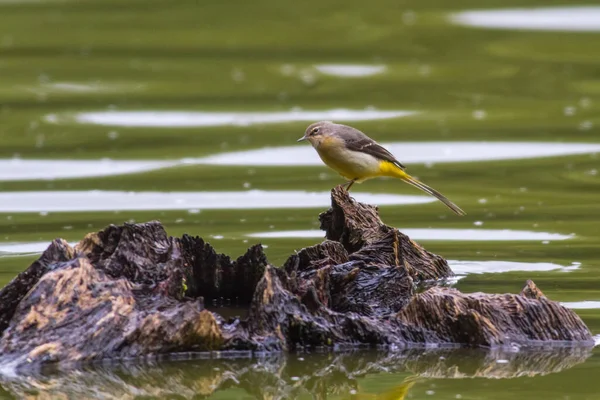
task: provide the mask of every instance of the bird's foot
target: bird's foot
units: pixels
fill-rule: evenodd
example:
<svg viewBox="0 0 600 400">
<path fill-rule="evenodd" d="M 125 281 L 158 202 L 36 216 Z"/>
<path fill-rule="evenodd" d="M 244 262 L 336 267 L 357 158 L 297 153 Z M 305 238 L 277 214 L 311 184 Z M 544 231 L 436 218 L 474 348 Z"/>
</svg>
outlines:
<svg viewBox="0 0 600 400">
<path fill-rule="evenodd" d="M 348 191 L 349 193 L 349 191 L 352 186 L 356 181 L 356 179 L 352 179 L 354 180 L 351 180 L 347 182 L 343 185 L 341 186 L 345 187 L 346 191 Z"/>
</svg>

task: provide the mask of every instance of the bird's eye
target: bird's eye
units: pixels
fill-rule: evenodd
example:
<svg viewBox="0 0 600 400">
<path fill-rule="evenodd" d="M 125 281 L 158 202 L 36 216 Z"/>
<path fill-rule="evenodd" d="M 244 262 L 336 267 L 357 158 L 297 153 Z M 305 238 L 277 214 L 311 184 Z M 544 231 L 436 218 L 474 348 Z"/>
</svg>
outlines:
<svg viewBox="0 0 600 400">
<path fill-rule="evenodd" d="M 318 133 L 319 132 L 319 128 L 317 127 L 315 128 L 311 131 L 311 135 L 314 135 Z"/>
</svg>

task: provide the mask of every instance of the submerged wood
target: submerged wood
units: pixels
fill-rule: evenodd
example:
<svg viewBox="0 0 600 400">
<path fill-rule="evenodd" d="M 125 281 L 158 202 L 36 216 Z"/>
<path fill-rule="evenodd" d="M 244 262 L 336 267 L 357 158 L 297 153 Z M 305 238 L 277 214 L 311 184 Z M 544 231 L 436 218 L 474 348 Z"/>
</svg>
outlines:
<svg viewBox="0 0 600 400">
<path fill-rule="evenodd" d="M 342 348 L 360 345 L 390 345 L 402 347 L 426 344 L 455 344 L 474 347 L 566 343 L 588 346 L 594 344 L 590 331 L 574 312 L 548 299 L 530 280 L 521 295 L 467 294 L 439 285 L 439 281 L 452 276 L 452 271 L 442 257 L 429 252 L 396 229 L 385 225 L 380 219 L 376 207 L 355 202 L 343 188 L 332 189 L 332 208 L 320 215 L 321 227 L 326 233 L 326 241 L 292 254 L 281 269 L 269 264 L 260 245 L 255 245 L 235 261 L 217 252 L 201 238 L 185 235 L 180 238 L 169 237 L 159 222 L 110 226 L 99 232 L 89 234 L 73 248 L 61 240 L 54 241 L 39 259 L 0 291 L 0 364 L 23 368 L 54 363 L 68 365 L 102 359 L 126 358 L 191 351 L 232 350 L 284 351 L 308 347 Z M 206 305 L 231 303 L 247 309 L 247 317 L 224 320 L 215 309 L 207 310 Z M 418 294 L 415 288 L 422 282 L 428 282 L 429 289 Z"/>
</svg>

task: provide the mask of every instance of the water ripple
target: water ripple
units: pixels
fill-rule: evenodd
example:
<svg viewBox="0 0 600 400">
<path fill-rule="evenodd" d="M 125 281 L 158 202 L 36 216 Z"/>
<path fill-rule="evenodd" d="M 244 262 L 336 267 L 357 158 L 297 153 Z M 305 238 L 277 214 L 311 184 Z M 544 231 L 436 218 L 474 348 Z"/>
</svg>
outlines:
<svg viewBox="0 0 600 400">
<path fill-rule="evenodd" d="M 427 228 L 422 229 L 416 228 L 399 228 L 399 230 L 413 239 L 423 241 L 434 240 L 447 241 L 521 241 L 564 240 L 573 238 L 575 235 L 567 235 L 555 233 L 528 231 L 506 230 L 476 229 L 461 229 Z M 290 230 L 288 231 L 273 231 L 252 233 L 247 235 L 248 237 L 263 238 L 323 238 L 326 234 L 320 230 Z"/>
<path fill-rule="evenodd" d="M 574 143 L 516 142 L 392 142 L 382 144 L 404 163 L 443 163 L 522 159 L 582 154 L 600 152 L 600 144 Z M 283 166 L 305 166 L 322 165 L 322 161 L 310 146 L 297 146 L 270 147 L 259 149 L 224 153 L 197 159 L 187 159 L 188 163 L 223 165 Z"/>
<path fill-rule="evenodd" d="M 46 191 L 0 192 L 0 212 L 22 213 L 27 212 L 73 212 L 118 211 L 167 210 L 240 209 L 274 209 L 325 208 L 330 206 L 330 192 L 279 191 L 248 190 L 250 191 L 180 192 L 136 192 L 114 191 Z M 436 201 L 428 196 L 384 194 L 354 193 L 354 197 L 359 201 L 371 204 L 386 205 L 422 204 Z"/>
<path fill-rule="evenodd" d="M 86 112 L 73 115 L 66 114 L 62 115 L 52 114 L 43 117 L 45 121 L 51 123 L 66 123 L 73 122 L 109 126 L 134 127 L 199 127 L 222 126 L 245 126 L 257 124 L 270 124 L 296 122 L 300 121 L 311 122 L 322 120 L 358 121 L 387 119 L 403 117 L 413 115 L 416 111 L 396 110 L 387 111 L 379 110 L 363 110 L 334 109 L 312 111 L 296 110 L 277 112 L 203 112 L 181 111 L 108 111 Z"/>
<path fill-rule="evenodd" d="M 600 7 L 594 6 L 587 7 L 555 7 L 551 8 L 517 9 L 479 10 L 464 11 L 450 16 L 450 21 L 456 24 L 482 28 L 501 29 L 513 29 L 547 31 L 567 31 L 596 32 L 600 31 Z"/>
</svg>

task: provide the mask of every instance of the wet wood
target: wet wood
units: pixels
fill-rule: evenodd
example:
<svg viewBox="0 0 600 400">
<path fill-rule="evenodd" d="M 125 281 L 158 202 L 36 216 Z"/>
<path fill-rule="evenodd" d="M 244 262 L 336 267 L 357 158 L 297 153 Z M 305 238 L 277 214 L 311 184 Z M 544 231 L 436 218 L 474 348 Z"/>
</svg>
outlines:
<svg viewBox="0 0 600 400">
<path fill-rule="evenodd" d="M 60 238 L 51 243 L 39 259 L 32 264 L 23 272 L 18 275 L 0 291 L 0 332 L 3 332 L 8 326 L 10 320 L 13 316 L 15 310 L 19 303 L 26 295 L 38 282 L 41 277 L 53 268 L 56 264 L 70 260 L 74 255 L 74 251 L 68 243 Z"/>
<path fill-rule="evenodd" d="M 443 343 L 458 343 L 479 346 L 521 345 L 539 341 L 552 342 L 566 341 L 577 342 L 590 340 L 590 333 L 584 323 L 575 313 L 556 302 L 544 298 L 534 299 L 519 295 L 506 294 L 500 295 L 480 293 L 464 294 L 453 288 L 435 287 L 413 297 L 408 305 L 398 314 L 398 318 L 407 326 L 419 330 L 432 341 Z"/>
<path fill-rule="evenodd" d="M 428 251 L 394 228 L 382 223 L 375 207 L 355 202 L 344 189 L 337 187 L 332 192 L 332 208 L 319 216 L 327 240 L 292 254 L 281 269 L 269 264 L 261 246 L 256 244 L 236 260 L 219 253 L 201 238 L 185 235 L 180 238 L 169 237 L 160 223 L 112 225 L 99 232 L 89 234 L 72 249 L 62 240 L 54 241 L 42 256 L 1 291 L 0 321 L 3 334 L 0 340 L 0 363 L 10 362 L 18 368 L 33 368 L 52 363 L 68 365 L 96 360 L 181 352 L 218 350 L 291 351 L 307 347 L 340 349 L 362 345 L 390 345 L 404 347 L 420 344 L 454 344 L 477 347 L 572 343 L 585 346 L 593 345 L 590 331 L 574 312 L 549 299 L 529 280 L 521 295 L 505 294 L 463 293 L 439 284 L 453 273 L 443 258 Z M 247 317 L 223 319 L 217 311 L 206 306 L 232 304 L 247 309 Z M 417 294 L 416 286 L 424 282 L 429 289 Z"/>
<path fill-rule="evenodd" d="M 532 280 L 527 280 L 525 285 L 520 294 L 525 297 L 532 299 L 538 299 L 545 298 L 545 295 L 543 293 Z"/>
<path fill-rule="evenodd" d="M 368 263 L 405 268 L 411 277 L 420 280 L 448 278 L 453 275 L 451 269 L 443 258 L 427 251 L 421 246 L 396 229 L 385 225 L 379 217 L 377 207 L 360 203 L 351 198 L 346 190 L 339 186 L 332 190 L 332 208 L 319 216 L 321 223 L 321 229 L 325 230 L 327 239 L 341 243 L 351 256 L 350 260 L 362 260 Z"/>
</svg>

